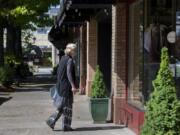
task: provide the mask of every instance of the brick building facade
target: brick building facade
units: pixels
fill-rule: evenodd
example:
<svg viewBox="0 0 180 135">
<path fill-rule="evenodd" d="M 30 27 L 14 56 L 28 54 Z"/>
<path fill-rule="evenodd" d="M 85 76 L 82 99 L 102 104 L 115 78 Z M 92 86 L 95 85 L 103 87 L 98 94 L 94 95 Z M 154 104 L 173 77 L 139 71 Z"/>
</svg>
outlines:
<svg viewBox="0 0 180 135">
<path fill-rule="evenodd" d="M 158 0 L 109 0 L 103 1 L 103 0 L 87 2 L 85 8 L 82 1 L 74 0 L 74 9 L 72 4 L 72 10 L 77 11 L 82 14 L 80 22 L 84 25 L 78 26 L 80 33 L 79 37 L 80 41 L 80 90 L 89 96 L 91 92 L 91 85 L 95 70 L 96 65 L 100 65 L 100 68 L 105 76 L 105 82 L 108 87 L 109 97 L 113 99 L 112 106 L 112 118 L 114 123 L 119 124 L 123 124 L 127 126 L 137 134 L 139 134 L 144 120 L 144 103 L 147 101 L 152 89 L 152 81 L 155 77 L 157 72 L 159 63 L 158 58 L 154 61 L 151 60 L 151 54 L 146 52 L 150 48 L 147 44 L 146 35 L 145 35 L 152 23 L 157 22 L 162 26 L 166 25 L 169 29 L 169 25 L 174 27 L 166 31 L 177 31 L 177 25 L 175 22 L 176 18 L 175 13 L 179 14 L 180 4 L 175 0 L 163 0 L 163 3 Z M 171 14 L 160 12 L 158 11 L 163 8 L 166 10 L 172 11 Z M 170 52 L 174 57 L 174 49 L 171 45 Z M 160 54 L 160 50 L 154 50 L 155 52 Z M 168 19 L 170 15 L 172 19 Z M 110 30 L 108 30 L 108 26 L 110 26 Z M 159 49 L 162 47 L 155 47 Z M 86 12 L 85 16 L 82 15 Z"/>
<path fill-rule="evenodd" d="M 111 11 L 111 21 L 112 21 L 111 25 L 112 29 L 111 38 L 111 46 L 112 52 L 108 52 L 111 53 L 111 76 L 109 76 L 111 79 L 111 93 L 113 93 L 113 115 L 113 122 L 117 124 L 124 124 L 129 127 L 135 132 L 138 134 L 140 130 L 140 126 L 141 126 L 143 122 L 144 112 L 137 109 L 128 104 L 127 99 L 128 101 L 128 84 L 127 86 L 128 80 L 128 53 L 128 8 L 128 3 L 121 1 L 123 2 L 119 2 L 112 4 Z M 93 18 L 92 17 L 88 23 L 87 21 L 87 67 L 86 90 L 86 94 L 89 96 L 91 89 L 91 84 L 95 70 L 96 65 L 98 64 L 97 59 L 97 55 L 98 38 L 97 33 L 98 27 L 97 22 L 98 21 Z"/>
</svg>

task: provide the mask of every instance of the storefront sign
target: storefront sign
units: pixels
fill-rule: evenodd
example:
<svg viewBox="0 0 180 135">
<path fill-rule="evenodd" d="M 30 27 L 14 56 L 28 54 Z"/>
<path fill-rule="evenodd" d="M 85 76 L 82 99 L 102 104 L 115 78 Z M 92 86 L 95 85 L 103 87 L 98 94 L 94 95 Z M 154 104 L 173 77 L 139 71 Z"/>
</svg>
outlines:
<svg viewBox="0 0 180 135">
<path fill-rule="evenodd" d="M 171 43 L 175 43 L 176 41 L 176 35 L 175 31 L 172 31 L 168 33 L 167 38 L 168 42 Z"/>
</svg>

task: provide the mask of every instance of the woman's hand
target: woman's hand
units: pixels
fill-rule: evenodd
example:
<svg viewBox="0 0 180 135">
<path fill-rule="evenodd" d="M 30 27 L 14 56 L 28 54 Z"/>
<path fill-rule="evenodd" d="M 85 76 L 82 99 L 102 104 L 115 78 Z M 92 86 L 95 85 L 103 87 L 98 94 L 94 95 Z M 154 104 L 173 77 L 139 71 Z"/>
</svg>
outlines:
<svg viewBox="0 0 180 135">
<path fill-rule="evenodd" d="M 78 92 L 78 89 L 74 87 L 72 87 L 72 91 L 74 95 Z"/>
</svg>

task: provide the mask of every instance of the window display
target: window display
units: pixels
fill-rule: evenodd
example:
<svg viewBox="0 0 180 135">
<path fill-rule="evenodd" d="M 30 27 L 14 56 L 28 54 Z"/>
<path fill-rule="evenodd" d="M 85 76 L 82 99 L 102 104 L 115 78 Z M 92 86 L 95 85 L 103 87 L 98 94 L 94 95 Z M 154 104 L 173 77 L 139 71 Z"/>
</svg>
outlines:
<svg viewBox="0 0 180 135">
<path fill-rule="evenodd" d="M 128 99 L 129 103 L 135 104 L 136 106 L 141 107 L 145 104 L 149 97 L 152 91 L 153 91 L 152 82 L 156 77 L 157 73 L 159 69 L 161 52 L 162 47 L 166 46 L 168 48 L 170 60 L 170 67 L 173 72 L 174 78 L 176 81 L 177 93 L 180 98 L 180 2 L 177 0 L 138 0 L 130 5 L 129 10 L 129 45 L 128 76 Z"/>
<path fill-rule="evenodd" d="M 173 14 L 174 10 L 173 4 L 173 0 L 144 0 L 145 5 L 147 5 L 144 9 L 145 14 L 144 15 L 144 23 L 145 30 L 144 33 L 144 69 L 143 94 L 145 101 L 147 101 L 152 91 L 153 91 L 152 82 L 156 77 L 159 68 L 161 51 L 162 47 L 166 46 L 168 48 L 170 57 L 171 56 L 173 56 L 175 51 L 174 44 L 169 42 L 168 43 L 167 37 L 169 32 L 174 31 L 174 18 Z"/>
</svg>

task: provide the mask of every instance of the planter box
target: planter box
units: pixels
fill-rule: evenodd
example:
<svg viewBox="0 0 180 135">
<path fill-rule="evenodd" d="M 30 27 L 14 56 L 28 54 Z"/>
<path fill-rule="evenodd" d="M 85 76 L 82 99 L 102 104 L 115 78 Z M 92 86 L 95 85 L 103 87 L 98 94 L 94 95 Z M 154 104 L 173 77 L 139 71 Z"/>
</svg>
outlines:
<svg viewBox="0 0 180 135">
<path fill-rule="evenodd" d="M 109 99 L 107 98 L 99 98 L 95 99 L 90 99 L 90 108 L 93 120 L 94 120 L 94 123 L 106 123 L 107 116 L 108 112 L 108 103 Z"/>
</svg>

